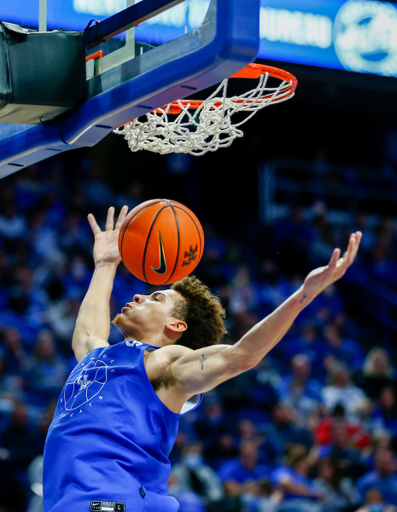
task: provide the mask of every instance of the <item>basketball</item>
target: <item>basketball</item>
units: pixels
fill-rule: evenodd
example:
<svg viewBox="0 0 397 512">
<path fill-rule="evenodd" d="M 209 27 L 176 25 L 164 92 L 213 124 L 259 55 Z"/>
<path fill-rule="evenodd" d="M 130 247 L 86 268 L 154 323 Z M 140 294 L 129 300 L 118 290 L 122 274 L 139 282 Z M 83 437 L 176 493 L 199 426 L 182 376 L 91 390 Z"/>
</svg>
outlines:
<svg viewBox="0 0 397 512">
<path fill-rule="evenodd" d="M 172 200 L 162 199 L 153 199 L 140 204 L 129 212 L 120 230 L 119 239 L 119 250 L 122 261 L 128 270 L 135 276 L 145 282 L 156 285 L 163 285 L 173 283 L 192 273 L 200 261 L 203 253 L 204 245 L 204 233 L 200 222 L 194 213 L 181 203 Z"/>
</svg>

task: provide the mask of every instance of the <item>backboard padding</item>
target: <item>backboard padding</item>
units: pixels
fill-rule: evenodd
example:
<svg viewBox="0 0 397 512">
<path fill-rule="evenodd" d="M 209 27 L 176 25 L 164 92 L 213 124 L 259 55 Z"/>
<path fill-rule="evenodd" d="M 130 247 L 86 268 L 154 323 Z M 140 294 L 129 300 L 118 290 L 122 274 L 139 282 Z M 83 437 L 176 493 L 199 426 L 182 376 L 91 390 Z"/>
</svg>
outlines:
<svg viewBox="0 0 397 512">
<path fill-rule="evenodd" d="M 87 84 L 88 100 L 66 120 L 52 125 L 38 125 L 21 132 L 1 138 L 0 130 L 0 178 L 35 162 L 48 158 L 52 154 L 80 147 L 92 146 L 96 144 L 115 128 L 128 121 L 158 107 L 219 83 L 225 78 L 237 72 L 255 59 L 259 46 L 259 22 L 260 0 L 212 0 L 206 17 L 202 25 L 198 28 L 91 79 Z"/>
</svg>

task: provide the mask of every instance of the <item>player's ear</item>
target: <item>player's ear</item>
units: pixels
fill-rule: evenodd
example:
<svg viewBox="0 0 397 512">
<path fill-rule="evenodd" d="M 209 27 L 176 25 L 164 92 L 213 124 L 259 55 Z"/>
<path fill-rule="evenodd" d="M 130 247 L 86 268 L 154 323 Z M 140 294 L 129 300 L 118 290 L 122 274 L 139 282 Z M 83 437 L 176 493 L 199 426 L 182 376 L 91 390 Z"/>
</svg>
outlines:
<svg viewBox="0 0 397 512">
<path fill-rule="evenodd" d="M 187 328 L 187 323 L 181 320 L 174 319 L 167 323 L 165 327 L 168 332 L 170 336 L 181 335 Z"/>
</svg>

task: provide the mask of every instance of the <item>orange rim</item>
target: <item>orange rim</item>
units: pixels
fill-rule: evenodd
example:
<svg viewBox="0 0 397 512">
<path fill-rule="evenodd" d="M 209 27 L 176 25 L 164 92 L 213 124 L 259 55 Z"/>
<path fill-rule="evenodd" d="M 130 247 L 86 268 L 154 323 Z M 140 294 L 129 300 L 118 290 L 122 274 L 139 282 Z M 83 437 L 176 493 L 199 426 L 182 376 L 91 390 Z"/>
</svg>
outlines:
<svg viewBox="0 0 397 512">
<path fill-rule="evenodd" d="M 229 78 L 238 78 L 259 79 L 261 75 L 268 73 L 269 76 L 289 83 L 289 85 L 283 92 L 283 98 L 286 99 L 293 95 L 297 87 L 298 81 L 294 75 L 282 69 L 276 67 L 255 63 L 251 63 Z M 160 114 L 167 110 L 167 114 L 177 115 L 181 113 L 182 111 L 181 105 L 190 110 L 196 110 L 203 104 L 205 100 L 179 100 L 171 103 L 168 107 L 166 106 L 152 111 Z M 214 102 L 214 107 L 216 108 L 222 105 L 222 101 Z M 264 99 L 269 98 L 273 95 L 271 94 L 256 99 Z M 245 100 L 236 99 L 235 102 L 240 103 Z M 133 121 L 130 121 L 120 126 L 120 128 Z M 255 99 L 251 101 L 255 102 Z"/>
<path fill-rule="evenodd" d="M 298 82 L 294 75 L 282 69 L 271 66 L 256 63 L 253 62 L 229 78 L 238 78 L 259 79 L 261 75 L 268 73 L 269 76 L 290 83 L 289 87 L 283 91 L 283 97 L 287 98 L 293 95 L 296 89 Z M 168 114 L 180 114 L 183 110 L 181 106 L 190 110 L 196 110 L 203 104 L 204 100 L 180 100 L 171 103 L 167 111 Z M 155 112 L 160 113 L 168 108 L 163 106 L 161 109 L 156 109 Z M 222 105 L 221 101 L 214 103 L 216 108 Z M 260 99 L 265 99 L 271 97 L 271 94 L 258 98 Z M 235 103 L 240 103 L 245 100 L 236 99 Z"/>
</svg>

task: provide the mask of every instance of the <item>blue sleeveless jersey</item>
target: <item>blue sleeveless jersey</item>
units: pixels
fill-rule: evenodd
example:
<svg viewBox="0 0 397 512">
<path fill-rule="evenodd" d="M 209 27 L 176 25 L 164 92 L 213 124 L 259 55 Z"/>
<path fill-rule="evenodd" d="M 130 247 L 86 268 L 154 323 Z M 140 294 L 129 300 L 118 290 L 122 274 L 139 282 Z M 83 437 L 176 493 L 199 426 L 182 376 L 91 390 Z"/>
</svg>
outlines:
<svg viewBox="0 0 397 512">
<path fill-rule="evenodd" d="M 179 510 L 179 505 L 173 497 L 169 496 L 167 482 L 170 472 L 169 456 L 178 432 L 179 416 L 168 409 L 159 399 L 148 378 L 144 364 L 144 351 L 160 348 L 135 341 L 126 341 L 111 346 L 98 348 L 89 353 L 72 371 L 61 393 L 52 422 L 49 428 L 45 445 L 43 474 L 44 512 L 88 512 L 92 510 L 111 512 L 173 512 Z M 201 394 L 184 405 L 181 414 L 198 406 L 201 400 Z"/>
</svg>

